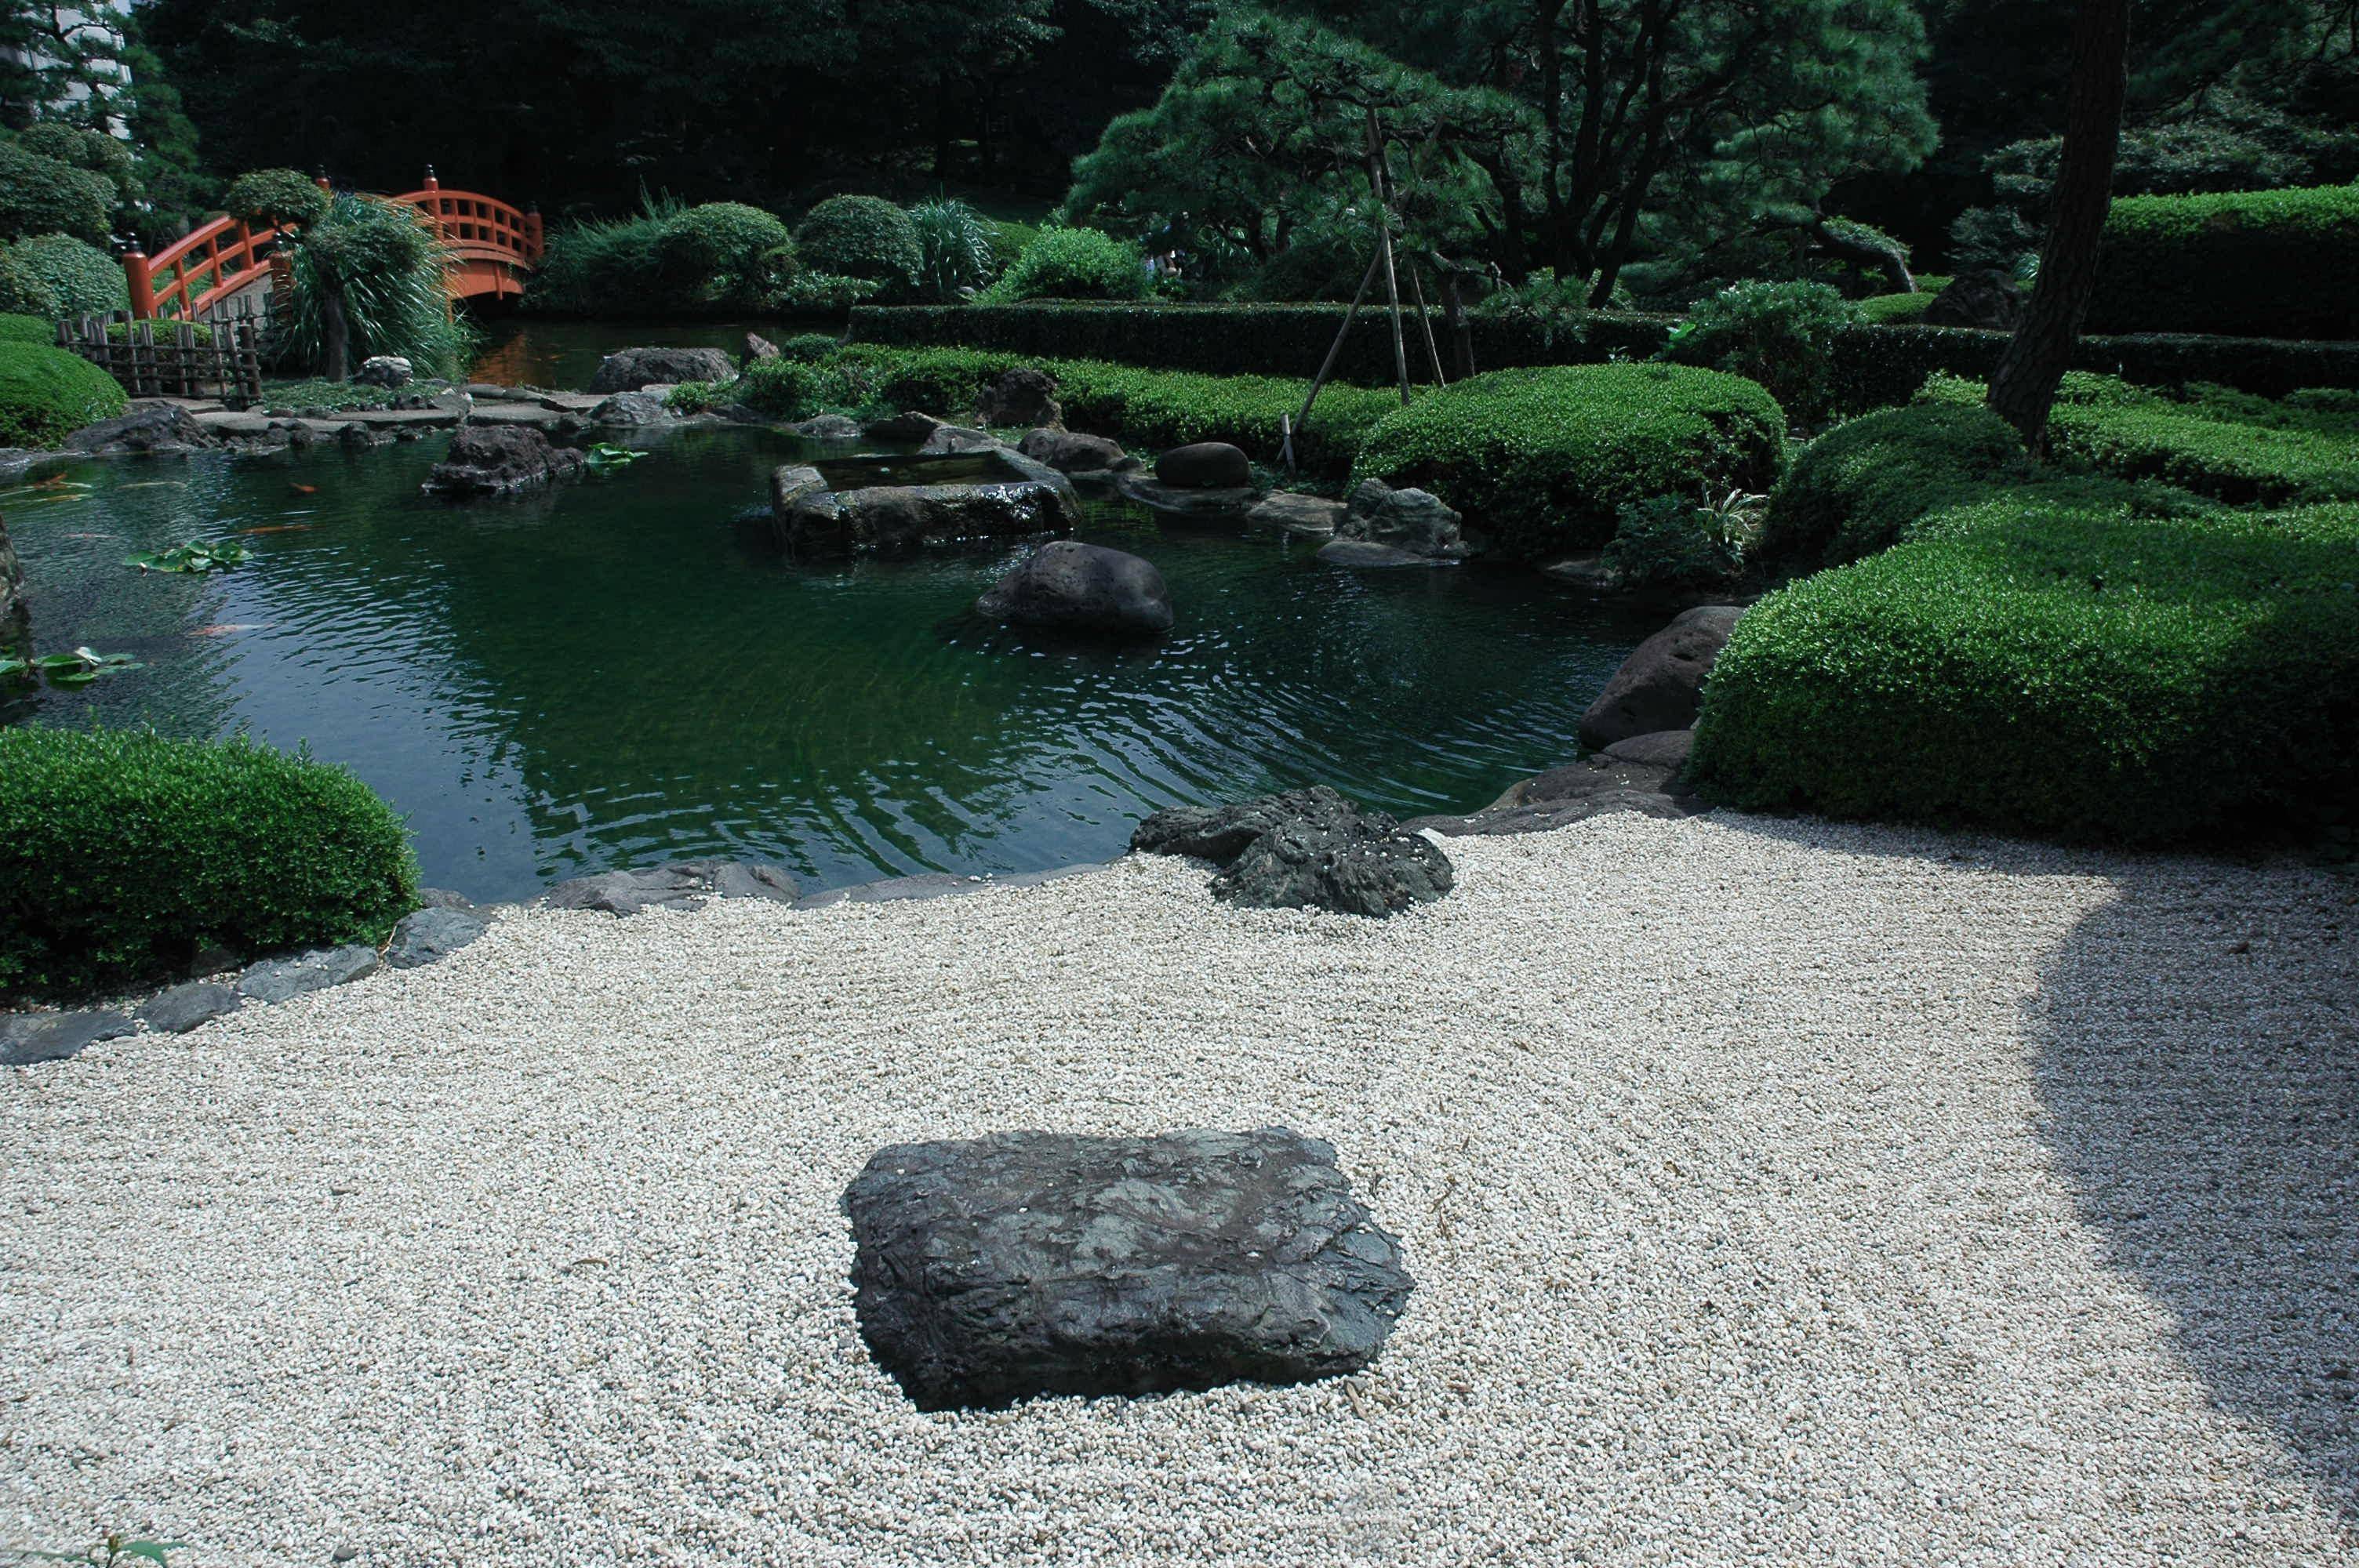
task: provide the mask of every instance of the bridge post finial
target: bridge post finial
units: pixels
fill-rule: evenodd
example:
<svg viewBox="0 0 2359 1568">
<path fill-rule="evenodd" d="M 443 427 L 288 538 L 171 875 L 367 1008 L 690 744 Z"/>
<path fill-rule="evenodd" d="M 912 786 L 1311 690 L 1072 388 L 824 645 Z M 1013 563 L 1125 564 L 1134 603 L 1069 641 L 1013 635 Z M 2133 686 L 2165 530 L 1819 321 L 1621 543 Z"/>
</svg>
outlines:
<svg viewBox="0 0 2359 1568">
<path fill-rule="evenodd" d="M 439 190 L 439 181 L 434 165 L 430 164 L 426 165 L 423 189 L 430 191 Z"/>
<path fill-rule="evenodd" d="M 322 164 L 317 167 L 314 182 L 323 191 L 332 190 L 332 183 L 326 167 Z"/>
</svg>

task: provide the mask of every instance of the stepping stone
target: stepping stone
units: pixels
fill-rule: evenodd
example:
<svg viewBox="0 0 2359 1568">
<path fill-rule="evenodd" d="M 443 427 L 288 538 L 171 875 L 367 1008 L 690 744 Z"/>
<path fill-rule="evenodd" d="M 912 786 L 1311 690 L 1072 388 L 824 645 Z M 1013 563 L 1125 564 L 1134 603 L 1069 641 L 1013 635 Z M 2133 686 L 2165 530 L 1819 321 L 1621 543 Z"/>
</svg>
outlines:
<svg viewBox="0 0 2359 1568">
<path fill-rule="evenodd" d="M 247 969 L 237 984 L 238 993 L 250 1000 L 272 1005 L 302 995 L 353 981 L 375 972 L 381 962 L 375 947 L 357 945 L 310 952 L 293 958 L 259 963 Z"/>
<path fill-rule="evenodd" d="M 198 981 L 181 985 L 162 992 L 139 1009 L 136 1017 L 152 1032 L 179 1034 L 240 1009 L 246 1000 L 233 987 L 219 983 Z"/>
<path fill-rule="evenodd" d="M 876 1152 L 842 1198 L 854 1237 L 855 1311 L 869 1350 L 920 1409 L 993 1408 L 1040 1394 L 1136 1395 L 1249 1380 L 1289 1384 L 1355 1372 L 1375 1359 L 1413 1289 L 1396 1242 L 1353 1195 L 1331 1146 L 1279 1127 L 1249 1131 L 1185 1131 L 1142 1139 L 1027 1132 L 892 1146 Z"/>
<path fill-rule="evenodd" d="M 34 1014 L 0 1020 L 0 1066 L 27 1065 L 71 1058 L 90 1044 L 127 1035 L 133 1032 L 133 1021 L 118 1012 L 85 1011 L 57 1014 Z"/>
</svg>

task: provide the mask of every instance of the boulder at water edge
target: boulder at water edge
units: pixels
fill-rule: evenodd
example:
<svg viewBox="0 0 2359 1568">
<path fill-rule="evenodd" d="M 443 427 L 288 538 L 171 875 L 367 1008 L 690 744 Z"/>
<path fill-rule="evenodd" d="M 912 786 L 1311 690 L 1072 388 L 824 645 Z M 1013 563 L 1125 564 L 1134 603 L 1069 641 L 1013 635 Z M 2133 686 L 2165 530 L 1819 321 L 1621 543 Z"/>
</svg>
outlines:
<svg viewBox="0 0 2359 1568">
<path fill-rule="evenodd" d="M 1705 679 L 1744 611 L 1739 606 L 1702 606 L 1684 612 L 1633 652 L 1584 714 L 1579 729 L 1582 744 L 1598 750 L 1632 737 L 1691 727 L 1699 715 Z"/>
<path fill-rule="evenodd" d="M 1456 560 L 1467 553 L 1461 534 L 1462 516 L 1427 491 L 1411 488 L 1395 490 L 1379 481 L 1367 480 L 1353 489 L 1335 531 L 1336 539 L 1364 541 L 1430 560 Z"/>
<path fill-rule="evenodd" d="M 1280 1127 L 1247 1131 L 1180 1131 L 1150 1138 L 1083 1137 L 1032 1130 L 884 1148 L 872 1157 L 842 1200 L 854 1239 L 854 1305 L 862 1335 L 876 1361 L 922 1410 L 997 1407 L 1038 1395 L 1139 1395 L 1249 1380 L 1288 1385 L 1358 1371 L 1375 1358 L 1414 1287 L 1393 1238 L 1353 1195 L 1331 1146 Z"/>
<path fill-rule="evenodd" d="M 977 612 L 993 621 L 1122 638 L 1154 638 L 1169 632 L 1175 618 L 1165 581 L 1151 562 L 1120 550 L 1069 540 L 1049 542 L 976 600 Z"/>
<path fill-rule="evenodd" d="M 693 382 L 726 382 L 735 375 L 735 367 L 725 351 L 716 348 L 636 347 L 623 349 L 603 358 L 587 390 L 602 394 L 639 390 L 647 386 Z"/>
<path fill-rule="evenodd" d="M 984 392 L 976 412 L 977 423 L 995 428 L 1056 426 L 1062 422 L 1062 408 L 1054 395 L 1058 384 L 1045 373 L 1027 366 L 1006 371 Z"/>
<path fill-rule="evenodd" d="M 1164 452 L 1157 460 L 1155 472 L 1158 482 L 1176 489 L 1201 490 L 1237 489 L 1251 486 L 1253 480 L 1249 460 L 1243 450 L 1229 443 L 1210 441 L 1187 445 Z"/>
<path fill-rule="evenodd" d="M 1029 431 L 1020 440 L 1018 451 L 1051 468 L 1069 474 L 1097 473 L 1125 470 L 1138 466 L 1118 443 L 1107 438 L 1042 427 Z"/>
<path fill-rule="evenodd" d="M 1183 854 L 1212 860 L 1223 867 L 1210 884 L 1215 899 L 1247 908 L 1312 908 L 1379 918 L 1443 897 L 1454 884 L 1454 867 L 1439 848 L 1383 812 L 1366 811 L 1323 785 L 1211 808 L 1176 808 L 1150 816 L 1133 834 L 1132 848 L 1137 851 Z"/>
<path fill-rule="evenodd" d="M 799 894 L 799 885 L 784 868 L 765 863 L 704 860 L 665 863 L 652 867 L 601 873 L 560 882 L 547 894 L 548 904 L 556 909 L 597 911 L 625 916 L 655 907 L 681 911 L 700 909 L 709 899 L 750 899 L 791 903 Z"/>
</svg>

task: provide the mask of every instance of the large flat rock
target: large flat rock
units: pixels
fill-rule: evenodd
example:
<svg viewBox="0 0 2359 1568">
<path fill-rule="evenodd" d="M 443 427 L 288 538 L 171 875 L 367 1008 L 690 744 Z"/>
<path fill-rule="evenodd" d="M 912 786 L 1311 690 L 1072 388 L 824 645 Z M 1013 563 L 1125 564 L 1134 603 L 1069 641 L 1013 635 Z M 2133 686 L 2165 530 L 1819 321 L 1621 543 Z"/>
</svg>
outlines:
<svg viewBox="0 0 2359 1568">
<path fill-rule="evenodd" d="M 1027 1131 L 887 1147 L 875 1155 L 843 1195 L 856 1245 L 853 1275 L 860 1330 L 877 1361 L 923 1410 L 996 1406 L 1040 1394 L 1135 1395 L 1249 1380 L 1292 1384 L 1356 1371 L 1375 1359 L 1414 1287 L 1393 1238 L 1353 1195 L 1330 1145 L 1280 1127 L 1249 1131 L 1181 1131 L 1151 1138 L 1107 1138 Z"/>
</svg>

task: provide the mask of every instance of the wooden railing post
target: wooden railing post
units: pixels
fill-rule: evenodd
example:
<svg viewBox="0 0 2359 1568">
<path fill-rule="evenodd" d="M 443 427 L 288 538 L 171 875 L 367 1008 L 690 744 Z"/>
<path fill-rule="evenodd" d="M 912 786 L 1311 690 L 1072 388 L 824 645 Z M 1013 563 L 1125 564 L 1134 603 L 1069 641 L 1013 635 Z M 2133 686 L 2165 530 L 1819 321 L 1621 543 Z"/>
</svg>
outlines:
<svg viewBox="0 0 2359 1568">
<path fill-rule="evenodd" d="M 147 256 L 136 245 L 125 253 L 123 258 L 132 310 L 139 319 L 153 319 L 156 314 L 156 301 L 153 287 L 153 278 Z"/>
<path fill-rule="evenodd" d="M 536 203 L 526 210 L 523 220 L 524 243 L 524 259 L 529 264 L 538 264 L 545 251 L 545 235 L 543 220 Z"/>
</svg>

